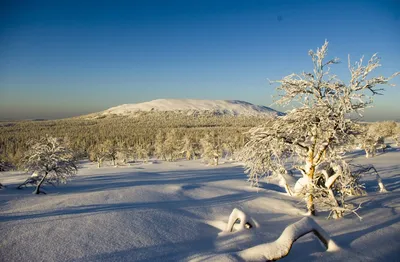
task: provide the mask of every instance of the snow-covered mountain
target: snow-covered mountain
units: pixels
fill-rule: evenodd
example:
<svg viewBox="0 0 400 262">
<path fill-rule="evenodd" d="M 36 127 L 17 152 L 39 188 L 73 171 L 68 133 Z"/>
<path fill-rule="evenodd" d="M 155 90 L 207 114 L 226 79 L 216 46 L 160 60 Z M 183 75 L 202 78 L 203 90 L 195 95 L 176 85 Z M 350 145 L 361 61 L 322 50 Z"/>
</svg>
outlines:
<svg viewBox="0 0 400 262">
<path fill-rule="evenodd" d="M 249 115 L 253 116 L 260 115 L 268 115 L 273 116 L 282 115 L 282 113 L 265 106 L 258 106 L 244 101 L 234 100 L 209 100 L 187 99 L 158 99 L 147 102 L 134 104 L 125 104 L 110 108 L 100 113 L 103 115 L 109 115 L 113 114 L 120 115 L 131 115 L 141 111 L 174 111 L 189 114 L 194 114 L 206 112 L 218 115 Z"/>
</svg>

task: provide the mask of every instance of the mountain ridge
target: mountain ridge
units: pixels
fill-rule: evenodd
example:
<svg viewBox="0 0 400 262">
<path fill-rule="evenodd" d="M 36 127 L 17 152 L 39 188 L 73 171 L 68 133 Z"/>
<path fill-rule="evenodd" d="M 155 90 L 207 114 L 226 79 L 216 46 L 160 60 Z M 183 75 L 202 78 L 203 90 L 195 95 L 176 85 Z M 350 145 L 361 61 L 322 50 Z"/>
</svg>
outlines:
<svg viewBox="0 0 400 262">
<path fill-rule="evenodd" d="M 241 115 L 258 116 L 262 115 L 277 116 L 284 114 L 269 107 L 256 105 L 240 100 L 215 100 L 193 99 L 157 99 L 151 101 L 133 104 L 124 104 L 107 109 L 98 113 L 101 115 L 133 115 L 139 112 L 143 112 L 156 111 L 160 112 L 165 111 L 174 111 L 182 113 L 191 114 L 211 113 L 217 115 Z"/>
</svg>

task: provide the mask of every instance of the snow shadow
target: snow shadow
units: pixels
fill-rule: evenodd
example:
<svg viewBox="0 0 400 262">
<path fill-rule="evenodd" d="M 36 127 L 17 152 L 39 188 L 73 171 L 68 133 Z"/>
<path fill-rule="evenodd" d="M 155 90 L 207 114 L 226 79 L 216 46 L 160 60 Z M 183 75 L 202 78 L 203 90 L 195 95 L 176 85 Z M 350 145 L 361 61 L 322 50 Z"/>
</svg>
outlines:
<svg viewBox="0 0 400 262">
<path fill-rule="evenodd" d="M 352 243 L 356 241 L 358 239 L 374 232 L 376 232 L 385 228 L 396 224 L 400 222 L 400 217 L 397 217 L 386 221 L 385 222 L 376 224 L 377 225 L 369 226 L 362 230 L 358 230 L 350 232 L 348 232 L 338 235 L 337 235 L 333 238 L 344 247 L 350 248 Z"/>
<path fill-rule="evenodd" d="M 59 189 L 59 193 L 72 193 L 93 192 L 107 190 L 120 189 L 129 187 L 167 185 L 193 185 L 205 183 L 226 181 L 231 180 L 241 180 L 246 183 L 246 177 L 243 172 L 243 168 L 237 167 L 229 167 L 227 168 L 210 169 L 200 170 L 184 170 L 161 172 L 156 171 L 152 172 L 135 171 L 110 173 L 106 175 L 78 177 L 72 183 L 65 187 Z"/>
<path fill-rule="evenodd" d="M 169 210 L 185 208 L 206 207 L 211 207 L 230 204 L 234 203 L 252 200 L 260 196 L 260 195 L 255 192 L 244 192 L 242 193 L 238 193 L 209 198 L 167 201 L 151 202 L 118 203 L 110 204 L 103 204 L 83 205 L 63 208 L 59 210 L 55 210 L 38 213 L 29 213 L 23 212 L 22 214 L 18 214 L 18 212 L 14 212 L 13 215 L 0 216 L 0 222 L 12 221 L 41 218 L 49 218 L 57 216 L 82 215 L 91 215 L 100 213 L 135 210 L 162 209 Z"/>
<path fill-rule="evenodd" d="M 114 172 L 106 174 L 85 176 L 80 177 L 79 174 L 65 185 L 61 184 L 56 187 L 48 185 L 43 186 L 43 190 L 51 194 L 67 194 L 104 191 L 119 190 L 125 188 L 140 186 L 174 185 L 185 184 L 189 186 L 185 189 L 190 189 L 191 185 L 214 182 L 233 180 L 243 180 L 246 184 L 246 177 L 241 167 L 223 167 L 225 168 L 197 170 L 179 170 L 158 172 L 158 171 L 149 172 L 135 169 L 130 171 L 116 170 Z M 34 190 L 34 187 L 27 187 L 20 190 L 14 190 L 19 184 L 8 184 L 7 188 L 10 194 L 20 194 L 27 190 Z M 98 172 L 102 172 L 101 168 Z"/>
<path fill-rule="evenodd" d="M 81 258 L 80 259 L 70 260 L 73 262 L 96 261 L 181 261 L 192 254 L 195 254 L 199 252 L 203 252 L 207 250 L 211 250 L 215 249 L 214 239 L 206 238 L 199 238 L 199 239 L 171 244 L 171 243 L 153 246 L 139 248 L 135 248 L 114 252 L 107 253 L 103 253 Z"/>
</svg>

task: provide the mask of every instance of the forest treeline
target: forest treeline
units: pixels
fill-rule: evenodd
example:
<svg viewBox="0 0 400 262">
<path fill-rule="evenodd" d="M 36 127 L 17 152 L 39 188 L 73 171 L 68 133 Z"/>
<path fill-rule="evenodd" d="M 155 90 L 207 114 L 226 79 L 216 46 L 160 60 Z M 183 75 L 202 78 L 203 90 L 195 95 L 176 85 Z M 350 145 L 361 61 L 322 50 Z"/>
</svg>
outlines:
<svg viewBox="0 0 400 262">
<path fill-rule="evenodd" d="M 205 114 L 187 115 L 181 112 L 163 112 L 140 112 L 132 116 L 120 116 L 116 115 L 83 117 L 56 120 L 34 121 L 0 122 L 0 161 L 14 167 L 19 166 L 32 141 L 36 141 L 46 136 L 62 138 L 76 154 L 77 158 L 88 158 L 92 161 L 97 162 L 99 166 L 106 160 L 112 161 L 113 164 L 135 160 L 147 160 L 153 157 L 164 160 L 171 161 L 182 158 L 191 159 L 202 158 L 213 164 L 218 164 L 218 159 L 222 157 L 230 157 L 244 146 L 248 139 L 246 134 L 251 128 L 259 126 L 266 122 L 267 116 L 240 116 Z M 354 147 L 362 148 L 366 151 L 367 157 L 375 154 L 376 149 L 382 148 L 385 138 L 393 138 L 398 142 L 400 131 L 399 126 L 394 122 L 378 122 L 369 124 L 362 124 L 357 139 L 354 143 Z"/>
<path fill-rule="evenodd" d="M 245 143 L 245 132 L 251 128 L 262 124 L 265 120 L 265 116 L 230 116 L 206 114 L 194 115 L 187 115 L 177 112 L 141 112 L 132 117 L 112 115 L 88 118 L 73 118 L 56 120 L 36 121 L 0 122 L 0 159 L 17 166 L 24 154 L 29 148 L 29 141 L 37 140 L 46 135 L 62 138 L 67 141 L 70 148 L 78 153 L 80 157 L 88 157 L 92 160 L 100 163 L 106 159 L 114 161 L 118 158 L 124 161 L 135 159 L 147 159 L 151 157 L 156 157 L 168 160 L 173 160 L 179 158 L 197 158 L 201 156 L 205 157 L 217 154 L 221 156 L 232 154 Z M 206 147 L 211 147 L 210 152 L 205 152 Z"/>
</svg>

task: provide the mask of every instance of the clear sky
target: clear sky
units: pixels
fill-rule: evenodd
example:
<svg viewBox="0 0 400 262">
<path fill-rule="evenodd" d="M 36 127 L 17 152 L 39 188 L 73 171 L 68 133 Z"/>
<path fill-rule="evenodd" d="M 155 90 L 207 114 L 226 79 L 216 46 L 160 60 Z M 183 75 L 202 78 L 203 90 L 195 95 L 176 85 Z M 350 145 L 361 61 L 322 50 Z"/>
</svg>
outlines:
<svg viewBox="0 0 400 262">
<path fill-rule="evenodd" d="M 340 57 L 343 63 L 331 70 L 344 80 L 348 79 L 347 54 L 356 59 L 378 52 L 383 66 L 377 72 L 386 76 L 400 70 L 400 1 L 283 1 L 233 1 L 186 0 L 182 1 L 83 1 L 28 1 L 6 0 L 0 2 L 0 119 L 57 118 L 84 114 L 103 110 L 120 104 L 142 102 L 160 98 L 236 99 L 269 106 L 273 101 L 274 87 L 269 85 L 267 79 L 278 79 L 291 73 L 312 70 L 312 64 L 307 51 L 322 45 L 326 38 L 329 42 L 330 57 Z M 376 98 L 375 108 L 366 112 L 367 120 L 391 119 L 400 121 L 400 76 L 393 81 L 398 87 L 388 88 L 384 95 Z"/>
</svg>

